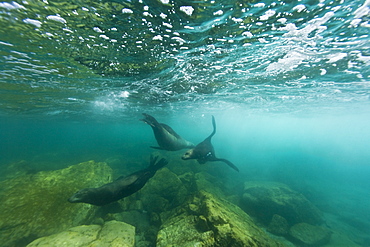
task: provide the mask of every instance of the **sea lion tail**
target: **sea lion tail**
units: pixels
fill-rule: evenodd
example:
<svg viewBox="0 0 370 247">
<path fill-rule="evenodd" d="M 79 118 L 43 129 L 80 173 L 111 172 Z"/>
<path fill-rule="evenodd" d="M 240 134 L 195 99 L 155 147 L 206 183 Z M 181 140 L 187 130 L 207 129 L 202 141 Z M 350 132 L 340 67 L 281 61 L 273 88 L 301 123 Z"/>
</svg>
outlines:
<svg viewBox="0 0 370 247">
<path fill-rule="evenodd" d="M 155 156 L 151 155 L 150 158 L 150 163 L 149 167 L 150 167 L 154 166 L 156 161 L 158 158 L 158 156 Z"/>
<path fill-rule="evenodd" d="M 231 162 L 225 159 L 219 158 L 221 159 L 217 159 L 217 161 L 221 161 L 225 163 L 238 172 L 239 172 L 239 169 Z"/>
<path fill-rule="evenodd" d="M 145 117 L 144 119 L 140 119 L 140 120 L 153 127 L 159 125 L 158 121 L 152 116 L 148 114 L 144 113 L 141 114 Z"/>
<path fill-rule="evenodd" d="M 155 170 L 157 170 L 163 167 L 168 164 L 168 161 L 166 159 L 162 158 L 157 162 L 159 156 L 155 156 L 151 155 L 150 158 L 150 164 L 149 168 Z"/>
</svg>

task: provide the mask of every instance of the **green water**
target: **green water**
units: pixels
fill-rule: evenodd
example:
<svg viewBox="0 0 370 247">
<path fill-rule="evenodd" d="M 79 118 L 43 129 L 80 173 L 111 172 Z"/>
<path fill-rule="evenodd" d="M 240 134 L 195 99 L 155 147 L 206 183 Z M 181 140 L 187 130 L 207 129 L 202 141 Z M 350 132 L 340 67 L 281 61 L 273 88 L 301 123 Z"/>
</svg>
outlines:
<svg viewBox="0 0 370 247">
<path fill-rule="evenodd" d="M 206 168 L 229 181 L 229 188 L 248 180 L 271 180 L 286 183 L 302 193 L 323 211 L 341 219 L 338 228 L 351 232 L 352 240 L 363 246 L 369 246 L 370 170 L 370 133 L 368 125 L 370 118 L 370 93 L 369 1 L 273 1 L 255 2 L 233 1 L 107 1 L 37 1 L 0 1 L 0 167 L 4 180 L 11 164 L 24 160 L 30 173 L 46 170 L 60 169 L 88 160 L 105 161 L 115 157 L 122 157 L 144 166 L 156 143 L 151 129 L 141 121 L 141 113 L 146 112 L 172 127 L 182 136 L 195 143 L 199 143 L 212 132 L 211 115 L 215 116 L 218 128 L 213 143 L 218 156 L 231 160 L 240 170 L 239 175 L 221 163 L 204 164 Z M 113 168 L 118 176 L 125 170 L 116 163 Z M 178 151 L 179 160 L 183 152 Z"/>
</svg>

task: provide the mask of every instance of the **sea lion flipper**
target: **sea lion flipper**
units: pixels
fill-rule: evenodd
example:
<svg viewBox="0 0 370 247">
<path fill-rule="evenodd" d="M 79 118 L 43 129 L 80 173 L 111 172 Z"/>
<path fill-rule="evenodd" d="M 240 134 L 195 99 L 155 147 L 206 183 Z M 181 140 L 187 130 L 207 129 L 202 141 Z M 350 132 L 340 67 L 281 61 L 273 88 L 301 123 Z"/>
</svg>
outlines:
<svg viewBox="0 0 370 247">
<path fill-rule="evenodd" d="M 231 162 L 225 159 L 218 159 L 214 161 L 221 161 L 225 163 L 235 170 L 239 172 L 239 169 Z"/>
<path fill-rule="evenodd" d="M 162 158 L 155 164 L 156 170 L 157 170 L 163 167 L 168 164 L 168 161 L 166 159 Z"/>
<path fill-rule="evenodd" d="M 212 119 L 213 131 L 211 135 L 214 135 L 216 132 L 216 124 L 214 116 L 212 114 Z"/>
<path fill-rule="evenodd" d="M 150 146 L 150 148 L 162 150 L 166 150 L 160 147 Z"/>
<path fill-rule="evenodd" d="M 158 158 L 158 156 L 151 155 L 150 158 L 149 168 L 150 167 L 151 167 L 155 165 L 156 161 Z"/>
<path fill-rule="evenodd" d="M 152 116 L 148 114 L 144 113 L 141 114 L 145 117 L 144 119 L 140 119 L 140 120 L 153 127 L 155 127 L 159 125 L 158 121 Z"/>
<path fill-rule="evenodd" d="M 168 161 L 166 159 L 162 158 L 158 161 L 157 161 L 159 156 L 155 156 L 151 155 L 150 160 L 150 164 L 148 169 L 153 170 L 157 170 L 163 167 L 168 164 Z"/>
<path fill-rule="evenodd" d="M 213 132 L 209 135 L 211 136 L 209 136 L 204 140 L 210 140 L 216 132 L 216 124 L 214 116 L 212 114 L 212 120 Z"/>
</svg>

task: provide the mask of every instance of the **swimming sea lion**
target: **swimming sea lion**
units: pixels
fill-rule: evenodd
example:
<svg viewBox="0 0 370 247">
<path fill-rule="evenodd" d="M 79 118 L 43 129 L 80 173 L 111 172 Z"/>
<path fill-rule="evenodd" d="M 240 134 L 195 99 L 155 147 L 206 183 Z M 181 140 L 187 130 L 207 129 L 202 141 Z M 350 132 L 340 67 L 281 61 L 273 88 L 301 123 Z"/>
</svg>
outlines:
<svg viewBox="0 0 370 247">
<path fill-rule="evenodd" d="M 194 144 L 184 139 L 180 136 L 169 126 L 165 124 L 161 123 L 160 123 L 152 116 L 148 114 L 144 113 L 142 114 L 146 117 L 145 118 L 140 120 L 151 126 L 152 128 L 159 147 L 155 147 L 151 146 L 151 148 L 166 150 L 171 151 L 175 151 L 180 150 L 186 148 L 191 148 L 195 146 Z"/>
<path fill-rule="evenodd" d="M 129 175 L 125 177 L 122 176 L 113 182 L 104 185 L 98 188 L 88 188 L 82 189 L 77 192 L 68 199 L 69 202 L 74 203 L 86 203 L 98 206 L 102 206 L 116 201 L 128 196 L 136 192 L 142 188 L 150 178 L 154 176 L 157 170 L 165 166 L 169 162 L 163 158 L 157 162 L 158 156 L 155 157 L 151 156 L 150 159 L 150 164 L 148 168 L 138 171 Z"/>
<path fill-rule="evenodd" d="M 215 120 L 213 115 L 212 117 L 213 131 L 210 136 L 209 136 L 202 142 L 193 148 L 187 151 L 182 157 L 183 160 L 196 159 L 197 159 L 198 163 L 203 164 L 207 162 L 208 161 L 220 161 L 224 162 L 232 168 L 239 172 L 239 170 L 234 164 L 229 161 L 225 159 L 215 157 L 215 153 L 214 148 L 211 142 L 212 135 L 213 136 L 216 132 L 216 125 Z"/>
</svg>

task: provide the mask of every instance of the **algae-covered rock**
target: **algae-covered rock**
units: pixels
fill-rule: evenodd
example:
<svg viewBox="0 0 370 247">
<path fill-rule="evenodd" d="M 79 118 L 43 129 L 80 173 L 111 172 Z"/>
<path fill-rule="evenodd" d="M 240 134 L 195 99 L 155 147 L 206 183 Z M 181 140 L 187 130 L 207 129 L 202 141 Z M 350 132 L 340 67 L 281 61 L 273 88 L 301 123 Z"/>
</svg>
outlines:
<svg viewBox="0 0 370 247">
<path fill-rule="evenodd" d="M 352 241 L 347 235 L 349 233 L 345 232 L 337 232 L 333 231 L 331 235 L 329 243 L 324 245 L 324 247 L 357 247 L 370 246 L 366 244 L 361 244 L 361 245 Z"/>
<path fill-rule="evenodd" d="M 258 247 L 269 246 L 283 246 L 283 244 L 272 239 L 263 231 L 255 225 L 253 221 L 245 212 L 235 205 L 227 201 L 214 196 L 208 192 L 200 191 L 182 207 L 174 210 L 172 216 L 167 219 L 162 225 L 157 237 L 157 247 L 172 246 L 227 246 L 254 246 Z"/>
<path fill-rule="evenodd" d="M 283 236 L 288 234 L 289 229 L 289 225 L 286 219 L 280 215 L 274 214 L 270 223 L 268 226 L 267 230 L 272 233 L 276 235 L 280 235 Z"/>
<path fill-rule="evenodd" d="M 306 246 L 320 246 L 328 243 L 330 239 L 331 233 L 332 232 L 328 229 L 323 227 L 318 226 L 314 226 L 306 223 L 300 223 L 291 227 L 289 231 L 289 234 L 298 244 Z"/>
<path fill-rule="evenodd" d="M 0 225 L 1 233 L 0 238 L 3 246 L 22 246 L 39 237 L 52 234 L 85 223 L 95 211 L 96 207 L 86 204 L 71 204 L 67 200 L 70 196 L 78 190 L 83 188 L 100 186 L 111 181 L 112 173 L 111 168 L 104 163 L 97 163 L 93 161 L 89 161 L 68 167 L 64 169 L 53 171 L 45 171 L 34 174 L 30 174 L 7 180 L 0 182 Z"/>
<path fill-rule="evenodd" d="M 140 193 L 144 208 L 149 211 L 153 212 L 160 212 L 168 210 L 178 206 L 182 203 L 187 199 L 188 192 L 186 188 L 178 176 L 165 167 L 158 171 L 154 177 L 148 181 L 148 183 L 141 189 Z"/>
<path fill-rule="evenodd" d="M 27 247 L 46 247 L 57 246 L 80 247 L 133 247 L 135 240 L 135 228 L 132 226 L 123 222 L 115 221 L 108 221 L 103 226 L 95 225 L 85 225 L 74 227 L 60 233 L 55 234 L 45 237 L 40 238 L 27 245 Z"/>
<path fill-rule="evenodd" d="M 213 176 L 205 172 L 200 172 L 195 174 L 195 180 L 196 186 L 198 191 L 203 190 L 210 193 L 218 196 L 223 197 L 224 195 L 223 191 L 220 189 L 223 187 L 221 183 L 219 181 L 220 179 Z"/>
<path fill-rule="evenodd" d="M 179 246 L 190 247 L 196 246 L 203 247 L 210 247 L 215 246 L 215 240 L 213 231 L 198 231 L 197 227 L 198 217 L 193 215 L 182 214 L 168 219 L 162 227 L 157 236 L 157 247 L 175 247 Z"/>
<path fill-rule="evenodd" d="M 1 180 L 2 180 L 4 175 L 5 175 L 5 179 L 9 179 L 24 175 L 34 172 L 34 170 L 29 162 L 28 162 L 24 160 L 19 160 L 21 161 L 14 162 L 5 167 L 5 170 L 3 167 L 1 170 Z"/>
<path fill-rule="evenodd" d="M 301 194 L 291 189 L 285 184 L 273 182 L 254 181 L 250 182 L 245 182 L 244 187 L 244 193 L 242 199 L 242 206 L 248 214 L 255 216 L 265 224 L 269 224 L 274 214 L 278 214 L 286 219 L 290 225 L 295 225 L 293 224 L 304 222 L 315 225 L 322 223 L 323 221 L 321 212 L 309 201 Z"/>
<path fill-rule="evenodd" d="M 80 226 L 74 227 L 65 231 L 48 236 L 39 238 L 27 245 L 27 247 L 38 247 L 45 246 L 43 247 L 58 246 L 71 246 L 69 247 L 85 246 L 97 239 L 100 231 L 102 227 L 98 225 L 84 225 Z"/>
</svg>

